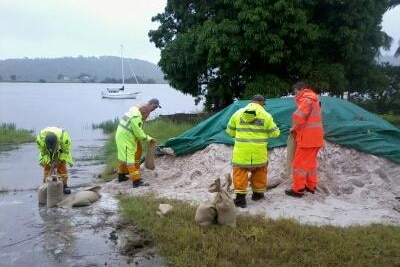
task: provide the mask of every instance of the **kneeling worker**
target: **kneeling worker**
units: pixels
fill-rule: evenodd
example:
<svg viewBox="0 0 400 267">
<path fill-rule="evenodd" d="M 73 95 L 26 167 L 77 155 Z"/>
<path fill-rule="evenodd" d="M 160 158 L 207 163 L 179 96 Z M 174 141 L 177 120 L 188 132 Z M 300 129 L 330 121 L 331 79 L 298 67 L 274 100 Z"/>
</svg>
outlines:
<svg viewBox="0 0 400 267">
<path fill-rule="evenodd" d="M 64 194 L 70 194 L 71 191 L 68 187 L 68 181 L 67 162 L 71 167 L 73 164 L 73 160 L 71 152 L 72 148 L 71 139 L 69 134 L 66 130 L 56 127 L 46 127 L 38 134 L 36 139 L 37 145 L 39 152 L 39 163 L 44 169 L 44 173 L 43 182 L 45 183 L 48 176 L 51 175 L 54 170 L 56 170 L 58 175 L 60 176 L 63 182 L 64 190 Z"/>
</svg>

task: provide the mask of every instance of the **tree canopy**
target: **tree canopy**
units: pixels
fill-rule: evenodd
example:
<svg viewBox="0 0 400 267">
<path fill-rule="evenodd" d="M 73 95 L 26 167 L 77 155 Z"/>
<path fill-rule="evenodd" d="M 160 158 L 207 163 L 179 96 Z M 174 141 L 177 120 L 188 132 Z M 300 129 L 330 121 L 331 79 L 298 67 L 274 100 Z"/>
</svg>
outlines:
<svg viewBox="0 0 400 267">
<path fill-rule="evenodd" d="M 168 0 L 164 13 L 158 14 L 151 20 L 160 22 L 159 29 L 148 32 L 150 39 L 161 52 L 160 66 L 171 86 L 193 97 L 206 97 L 206 108 L 218 110 L 232 103 L 234 99 L 247 98 L 254 94 L 259 93 L 269 97 L 287 96 L 294 81 L 305 80 L 320 91 L 339 96 L 345 91 L 353 92 L 367 90 L 368 86 L 375 76 L 371 78 L 371 72 L 376 68 L 374 59 L 381 47 L 389 49 L 391 38 L 381 30 L 382 15 L 389 9 L 398 5 L 400 1 L 378 0 L 355 0 L 351 1 L 335 0 L 194 0 Z"/>
</svg>

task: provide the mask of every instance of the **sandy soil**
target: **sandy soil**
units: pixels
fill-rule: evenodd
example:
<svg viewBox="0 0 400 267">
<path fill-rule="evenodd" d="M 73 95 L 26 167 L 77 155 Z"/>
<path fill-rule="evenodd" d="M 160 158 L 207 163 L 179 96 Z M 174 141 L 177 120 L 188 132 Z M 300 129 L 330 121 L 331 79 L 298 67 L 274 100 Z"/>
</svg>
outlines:
<svg viewBox="0 0 400 267">
<path fill-rule="evenodd" d="M 266 192 L 264 200 L 255 202 L 250 199 L 250 194 L 247 195 L 247 208 L 243 209 L 238 208 L 237 212 L 249 214 L 262 214 L 270 218 L 293 218 L 302 223 L 321 225 L 328 224 L 338 226 L 363 225 L 374 223 L 400 225 L 400 200 L 395 198 L 400 196 L 400 165 L 385 159 L 327 142 L 325 146 L 319 153 L 319 175 L 320 181 L 317 192 L 313 195 L 309 193 L 300 199 L 286 196 L 284 190 L 290 188 L 291 179 L 286 173 L 286 147 L 277 148 L 269 152 L 270 163 L 268 173 L 269 183 L 281 182 L 277 187 Z M 212 144 L 202 150 L 189 155 L 178 157 L 167 155 L 155 158 L 156 170 L 142 169 L 142 178 L 151 186 L 133 189 L 130 182 L 119 183 L 114 180 L 104 185 L 102 190 L 114 194 L 120 193 L 134 195 L 153 194 L 157 196 L 188 201 L 196 205 L 211 198 L 213 194 L 208 192 L 208 186 L 217 178 L 224 179 L 224 175 L 231 172 L 230 162 L 232 151 L 232 147 L 219 144 Z"/>
</svg>

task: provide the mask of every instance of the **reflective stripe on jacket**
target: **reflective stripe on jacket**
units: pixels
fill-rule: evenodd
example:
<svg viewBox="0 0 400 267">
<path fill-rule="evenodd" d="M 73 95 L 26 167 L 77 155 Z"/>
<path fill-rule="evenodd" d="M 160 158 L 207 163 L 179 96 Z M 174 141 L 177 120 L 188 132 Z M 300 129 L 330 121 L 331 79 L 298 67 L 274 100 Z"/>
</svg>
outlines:
<svg viewBox="0 0 400 267">
<path fill-rule="evenodd" d="M 297 110 L 293 113 L 292 117 L 293 123 L 292 128 L 294 129 L 296 136 L 296 145 L 299 147 L 323 147 L 323 138 L 324 134 L 322 122 L 321 108 L 320 108 L 318 96 L 310 89 L 301 90 L 296 96 L 295 99 L 297 106 Z"/>
<path fill-rule="evenodd" d="M 130 164 L 134 164 L 135 162 L 134 156 L 137 149 L 137 144 L 135 143 L 139 140 L 149 140 L 152 138 L 145 133 L 142 128 L 143 121 L 142 120 L 142 115 L 140 111 L 137 107 L 133 107 L 128 110 L 120 120 L 120 122 L 117 128 L 115 139 L 116 141 L 118 155 L 118 159 L 123 162 Z"/>
<path fill-rule="evenodd" d="M 54 133 L 57 137 L 58 141 L 58 146 L 56 150 L 59 152 L 58 155 L 57 160 L 66 162 L 69 164 L 73 164 L 73 160 L 71 152 L 72 150 L 72 146 L 71 139 L 69 133 L 65 130 L 57 127 L 51 126 L 52 127 L 47 127 L 40 131 L 36 139 L 37 145 L 39 152 L 39 164 L 48 164 L 52 161 L 51 156 L 45 145 L 45 139 L 46 135 L 50 132 Z"/>
<path fill-rule="evenodd" d="M 241 167 L 258 167 L 267 165 L 268 160 L 267 149 L 268 138 L 278 137 L 280 135 L 280 131 L 274 122 L 272 116 L 260 105 L 256 103 L 251 103 L 235 112 L 230 119 L 227 126 L 226 131 L 230 136 L 234 138 L 234 145 L 232 157 L 232 164 Z"/>
</svg>

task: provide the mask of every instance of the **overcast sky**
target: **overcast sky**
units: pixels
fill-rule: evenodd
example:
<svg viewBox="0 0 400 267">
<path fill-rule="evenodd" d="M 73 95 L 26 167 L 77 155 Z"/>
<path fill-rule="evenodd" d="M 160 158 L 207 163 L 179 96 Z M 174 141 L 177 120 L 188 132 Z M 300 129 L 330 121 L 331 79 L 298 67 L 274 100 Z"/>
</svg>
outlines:
<svg viewBox="0 0 400 267">
<path fill-rule="evenodd" d="M 124 57 L 143 59 L 156 64 L 160 57 L 160 51 L 149 41 L 148 32 L 152 29 L 157 29 L 158 23 L 151 23 L 151 17 L 163 12 L 167 0 L 35 0 L 0 0 L 0 59 L 29 57 L 30 58 L 50 58 L 68 56 L 76 57 L 80 55 L 85 56 L 120 55 L 120 45 L 124 44 Z M 395 39 L 394 44 L 397 44 L 400 38 L 400 7 L 386 13 L 382 24 L 384 31 Z M 397 46 L 393 45 L 392 54 Z"/>
</svg>

